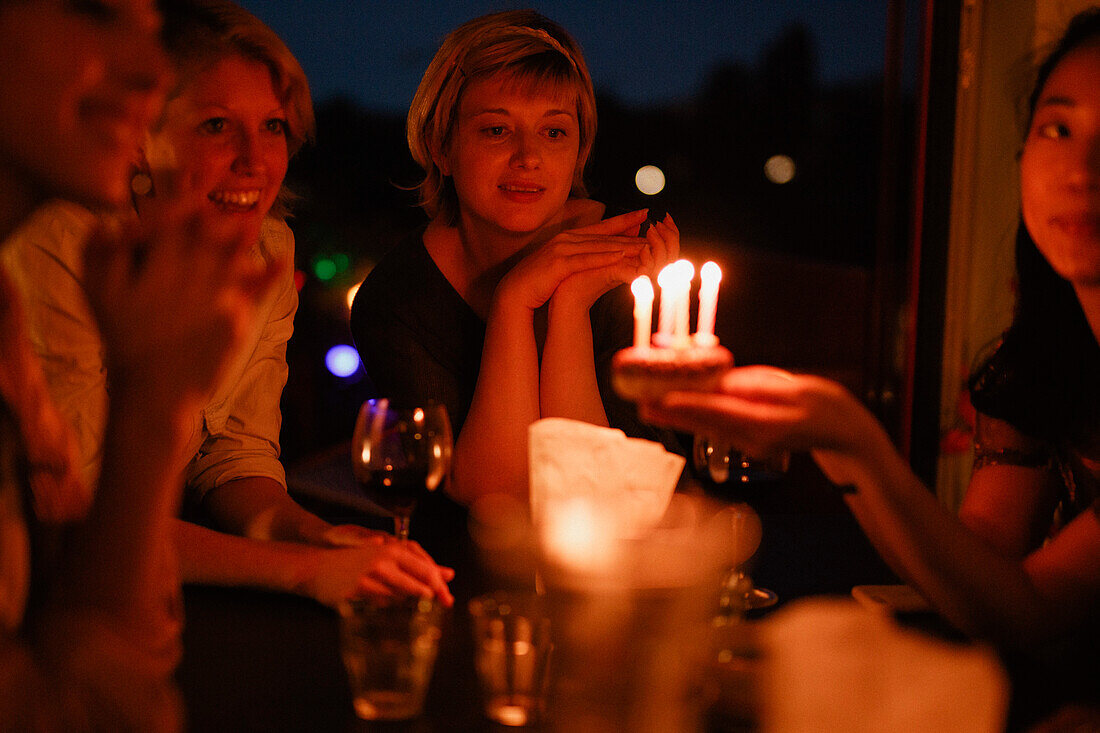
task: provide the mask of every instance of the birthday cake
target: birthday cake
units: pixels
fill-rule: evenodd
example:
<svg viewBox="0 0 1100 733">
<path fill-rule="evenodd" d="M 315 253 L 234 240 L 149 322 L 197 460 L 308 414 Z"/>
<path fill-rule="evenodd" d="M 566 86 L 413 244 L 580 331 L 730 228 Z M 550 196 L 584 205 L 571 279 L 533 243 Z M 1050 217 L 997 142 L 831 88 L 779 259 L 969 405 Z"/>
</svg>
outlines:
<svg viewBox="0 0 1100 733">
<path fill-rule="evenodd" d="M 626 399 L 637 402 L 652 401 L 671 391 L 712 391 L 716 389 L 722 377 L 734 364 L 733 356 L 729 350 L 719 345 L 678 348 L 630 347 L 621 350 L 614 355 L 612 362 L 612 384 L 617 394 Z"/>
<path fill-rule="evenodd" d="M 708 262 L 701 270 L 702 283 L 699 294 L 699 318 L 697 333 L 689 334 L 689 300 L 694 267 L 684 259 L 663 268 L 658 280 L 662 290 L 659 332 L 651 337 L 653 289 L 648 277 L 639 277 L 631 286 L 635 299 L 635 344 L 616 353 L 612 361 L 612 386 L 621 397 L 637 402 L 653 401 L 669 391 L 712 391 L 716 389 L 723 375 L 733 366 L 734 360 L 729 350 L 719 345 L 714 333 L 714 319 L 721 271 L 715 263 Z"/>
</svg>

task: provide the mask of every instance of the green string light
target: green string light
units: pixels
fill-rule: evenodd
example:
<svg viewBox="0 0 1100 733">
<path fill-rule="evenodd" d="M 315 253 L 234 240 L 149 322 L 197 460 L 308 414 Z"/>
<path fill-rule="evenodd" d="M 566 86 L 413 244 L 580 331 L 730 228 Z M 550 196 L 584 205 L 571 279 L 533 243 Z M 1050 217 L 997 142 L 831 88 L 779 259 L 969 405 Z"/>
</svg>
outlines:
<svg viewBox="0 0 1100 733">
<path fill-rule="evenodd" d="M 333 278 L 336 274 L 338 269 L 336 263 L 331 259 L 324 257 L 318 259 L 314 264 L 314 273 L 319 280 L 327 282 Z"/>
</svg>

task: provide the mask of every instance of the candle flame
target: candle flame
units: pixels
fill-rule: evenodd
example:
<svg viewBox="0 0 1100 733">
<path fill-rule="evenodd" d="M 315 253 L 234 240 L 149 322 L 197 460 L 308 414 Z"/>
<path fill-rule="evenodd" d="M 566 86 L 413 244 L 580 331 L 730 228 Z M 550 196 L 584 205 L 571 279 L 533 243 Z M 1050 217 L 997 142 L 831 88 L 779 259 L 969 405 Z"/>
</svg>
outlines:
<svg viewBox="0 0 1100 733">
<path fill-rule="evenodd" d="M 642 275 L 633 280 L 631 284 L 631 290 L 635 298 L 644 299 L 652 301 L 654 297 L 654 289 L 651 281 L 648 276 Z"/>
<path fill-rule="evenodd" d="M 659 286 L 663 289 L 667 288 L 676 279 L 676 275 L 678 271 L 677 266 L 676 268 L 677 263 L 671 263 L 663 268 L 658 275 L 657 281 Z"/>
<path fill-rule="evenodd" d="M 690 283 L 694 276 L 695 272 L 694 265 L 688 260 L 682 259 L 673 263 L 674 266 L 678 266 L 679 280 L 681 287 L 686 287 L 690 288 Z"/>
<path fill-rule="evenodd" d="M 714 261 L 708 261 L 700 268 L 700 275 L 703 286 L 717 287 L 722 278 L 722 273 L 720 267 Z"/>
<path fill-rule="evenodd" d="M 597 508 L 589 499 L 575 498 L 561 502 L 556 502 L 548 508 L 541 539 L 544 551 L 550 559 L 575 570 L 595 570 L 608 567 L 614 560 L 615 553 L 613 527 L 608 518 L 597 513 Z"/>
</svg>

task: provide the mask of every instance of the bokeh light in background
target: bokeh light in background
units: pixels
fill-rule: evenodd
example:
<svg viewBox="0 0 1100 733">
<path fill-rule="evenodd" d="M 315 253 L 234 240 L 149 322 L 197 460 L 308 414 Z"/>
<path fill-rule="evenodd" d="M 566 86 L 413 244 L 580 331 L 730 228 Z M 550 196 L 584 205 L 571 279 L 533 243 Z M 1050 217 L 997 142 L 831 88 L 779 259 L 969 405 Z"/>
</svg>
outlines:
<svg viewBox="0 0 1100 733">
<path fill-rule="evenodd" d="M 320 257 L 314 261 L 313 266 L 314 275 L 320 280 L 326 282 L 332 279 L 336 274 L 336 266 L 332 259 L 325 257 Z"/>
<path fill-rule="evenodd" d="M 347 271 L 350 265 L 350 260 L 347 254 L 342 252 L 325 255 L 319 255 L 314 258 L 312 264 L 314 275 L 323 282 L 328 282 L 338 275 L 342 274 Z"/>
<path fill-rule="evenodd" d="M 664 173 L 661 169 L 653 165 L 645 165 L 638 170 L 635 176 L 635 184 L 640 192 L 647 195 L 655 195 L 659 193 L 664 189 L 666 181 Z"/>
<path fill-rule="evenodd" d="M 765 162 L 764 169 L 765 177 L 771 182 L 780 185 L 790 182 L 794 177 L 796 173 L 796 165 L 791 157 L 784 155 L 773 155 Z"/>
<path fill-rule="evenodd" d="M 360 360 L 357 352 L 351 345 L 340 344 L 330 348 L 325 357 L 325 365 L 334 376 L 345 378 L 352 376 L 357 372 L 360 366 Z"/>
</svg>

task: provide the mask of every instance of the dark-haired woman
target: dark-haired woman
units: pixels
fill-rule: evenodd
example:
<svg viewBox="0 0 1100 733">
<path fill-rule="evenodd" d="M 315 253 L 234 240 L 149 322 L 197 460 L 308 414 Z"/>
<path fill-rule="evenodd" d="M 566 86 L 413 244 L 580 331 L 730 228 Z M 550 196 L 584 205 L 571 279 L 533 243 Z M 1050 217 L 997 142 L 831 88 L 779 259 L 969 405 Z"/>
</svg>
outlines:
<svg viewBox="0 0 1100 733">
<path fill-rule="evenodd" d="M 1099 703 L 1100 679 L 1097 644 L 1100 633 L 1100 375 L 1100 9 L 1079 15 L 1041 69 L 1030 102 L 1030 120 L 1020 159 L 1022 222 L 1018 238 L 1019 302 L 1016 316 L 999 349 L 971 380 L 979 415 L 975 469 L 959 518 L 947 512 L 913 474 L 875 418 L 849 392 L 827 380 L 760 367 L 731 370 L 717 394 L 677 394 L 643 409 L 644 416 L 657 423 L 689 431 L 719 433 L 743 449 L 764 454 L 781 449 L 809 450 L 831 480 L 854 489 L 846 499 L 858 521 L 896 572 L 921 591 L 942 615 L 965 632 L 994 642 L 1003 650 L 1047 671 L 1068 672 L 1060 681 Z"/>
</svg>

